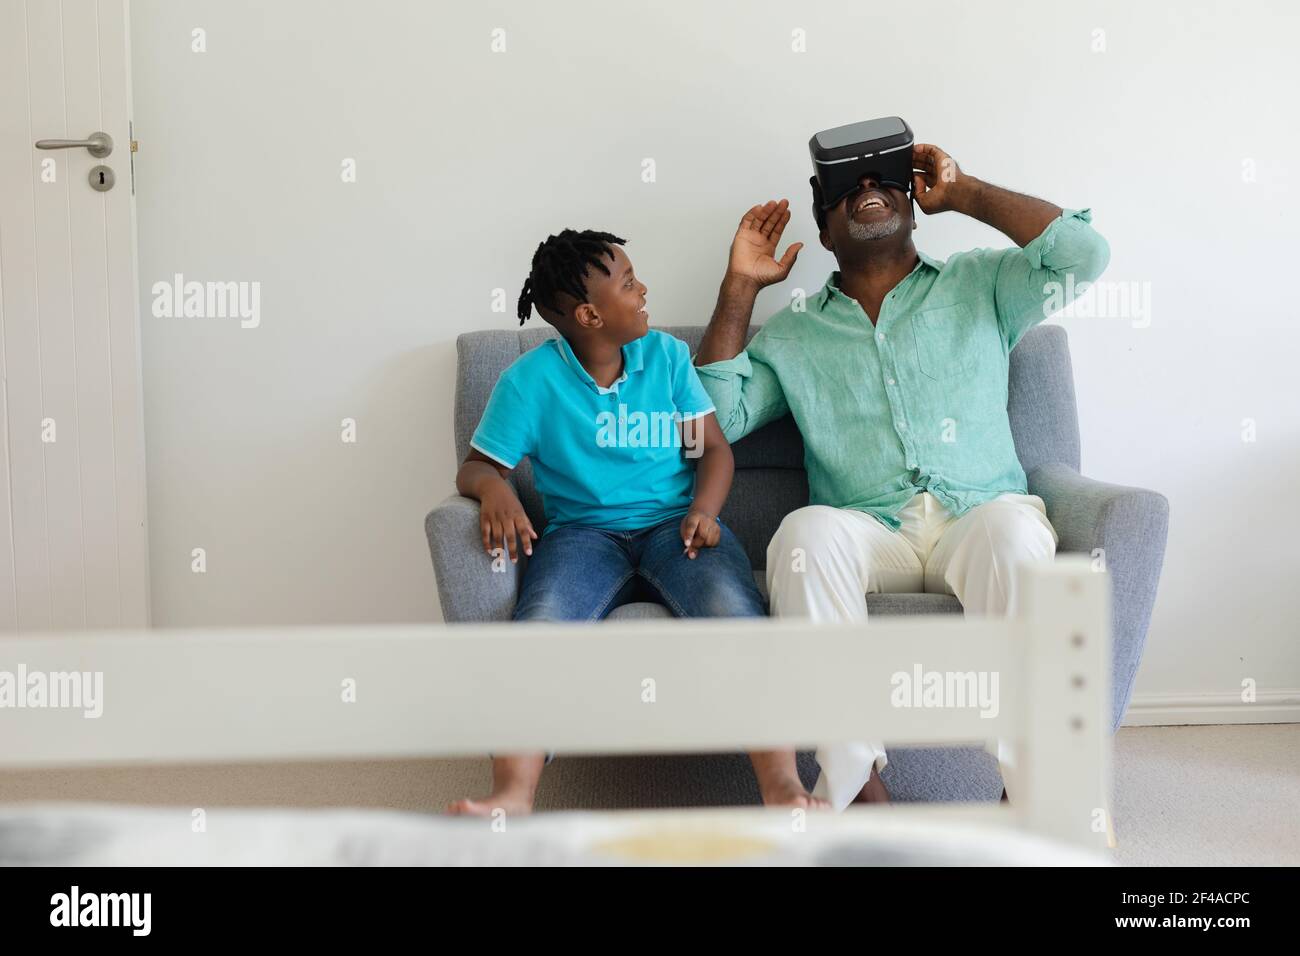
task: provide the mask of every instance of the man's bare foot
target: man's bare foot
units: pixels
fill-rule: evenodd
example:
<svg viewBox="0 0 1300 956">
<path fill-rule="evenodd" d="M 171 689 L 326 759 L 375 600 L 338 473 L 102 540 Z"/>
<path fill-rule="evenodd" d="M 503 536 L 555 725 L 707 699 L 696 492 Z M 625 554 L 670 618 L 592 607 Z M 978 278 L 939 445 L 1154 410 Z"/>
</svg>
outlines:
<svg viewBox="0 0 1300 956">
<path fill-rule="evenodd" d="M 889 803 L 891 798 L 874 766 L 867 781 L 854 799 L 853 803 Z"/>
<path fill-rule="evenodd" d="M 796 754 L 794 750 L 751 752 L 750 756 L 764 806 L 803 807 L 813 809 L 831 809 L 830 802 L 812 796 L 803 786 L 797 771 Z"/>
<path fill-rule="evenodd" d="M 801 807 L 811 809 L 830 809 L 831 805 L 828 801 L 814 796 L 806 790 L 799 779 L 795 777 L 787 780 L 760 787 L 763 805 L 768 806 Z"/>
<path fill-rule="evenodd" d="M 531 814 L 533 807 L 532 793 L 516 791 L 503 791 L 499 793 L 494 793 L 480 800 L 462 799 L 448 804 L 446 811 L 448 815 L 460 815 L 486 817 L 490 816 L 498 809 L 504 810 L 507 817 L 525 816 Z"/>
<path fill-rule="evenodd" d="M 828 801 L 815 797 L 806 790 L 797 776 L 791 776 L 760 783 L 760 792 L 764 806 L 804 807 L 810 809 L 830 809 L 831 805 Z"/>
</svg>

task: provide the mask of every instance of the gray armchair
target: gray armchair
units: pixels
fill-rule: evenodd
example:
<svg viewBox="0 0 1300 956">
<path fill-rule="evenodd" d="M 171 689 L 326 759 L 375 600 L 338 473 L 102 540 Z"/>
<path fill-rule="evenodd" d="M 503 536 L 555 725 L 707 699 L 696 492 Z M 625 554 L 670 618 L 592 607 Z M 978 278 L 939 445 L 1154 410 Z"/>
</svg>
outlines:
<svg viewBox="0 0 1300 956">
<path fill-rule="evenodd" d="M 1080 437 L 1066 330 L 1043 325 L 1030 330 L 1011 355 L 1008 408 L 1016 447 L 1032 493 L 1041 496 L 1060 539 L 1058 553 L 1083 552 L 1104 561 L 1113 583 L 1113 689 L 1112 732 L 1118 729 L 1127 708 L 1143 647 L 1166 546 L 1168 503 L 1158 492 L 1103 483 L 1080 476 Z M 709 805 L 758 803 L 758 792 L 746 758 L 741 754 L 568 758 L 570 807 L 607 808 L 635 805 Z M 785 417 L 735 444 L 736 474 L 723 519 L 744 544 L 762 588 L 766 547 L 783 516 L 809 502 L 801 438 L 791 419 Z M 453 495 L 429 513 L 425 523 L 444 617 L 448 623 L 510 620 L 524 557 L 514 574 L 493 573 L 481 544 L 477 502 Z M 894 800 L 998 800 L 1002 787 L 996 760 L 979 747 L 892 749 L 883 778 Z M 496 378 L 519 355 L 555 334 L 549 329 L 466 333 L 457 339 L 458 367 L 454 425 L 457 458 L 462 461 Z M 939 594 L 868 594 L 869 614 L 961 613 L 957 598 Z M 522 503 L 540 532 L 544 518 L 526 461 L 513 475 Z M 670 617 L 663 606 L 640 602 L 617 609 L 611 619 Z M 703 327 L 664 328 L 697 349 Z M 811 787 L 817 772 L 810 753 L 800 753 L 800 773 Z"/>
</svg>

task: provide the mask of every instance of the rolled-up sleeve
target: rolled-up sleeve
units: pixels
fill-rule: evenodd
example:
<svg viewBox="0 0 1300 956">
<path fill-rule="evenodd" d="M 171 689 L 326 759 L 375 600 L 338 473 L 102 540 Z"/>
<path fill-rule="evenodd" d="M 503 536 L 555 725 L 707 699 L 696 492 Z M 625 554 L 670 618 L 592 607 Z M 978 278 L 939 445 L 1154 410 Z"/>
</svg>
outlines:
<svg viewBox="0 0 1300 956">
<path fill-rule="evenodd" d="M 762 426 L 787 414 L 789 409 L 777 375 L 773 368 L 753 353 L 753 345 L 758 342 L 757 336 L 750 348 L 738 354 L 735 358 L 697 367 L 702 384 L 713 400 L 718 421 L 728 442 L 734 442 Z"/>
<path fill-rule="evenodd" d="M 708 392 L 703 388 L 697 371 L 692 364 L 688 346 L 684 341 L 677 339 L 669 339 L 673 344 L 673 352 L 671 365 L 673 400 L 676 411 L 683 421 L 701 417 L 715 411 L 714 404 Z"/>
<path fill-rule="evenodd" d="M 999 325 L 1008 349 L 1012 349 L 1028 330 L 1071 302 L 1103 273 L 1109 261 L 1109 244 L 1091 225 L 1091 211 L 1084 210 L 1066 210 L 1025 247 L 1002 250 L 995 256 L 995 304 Z"/>
</svg>

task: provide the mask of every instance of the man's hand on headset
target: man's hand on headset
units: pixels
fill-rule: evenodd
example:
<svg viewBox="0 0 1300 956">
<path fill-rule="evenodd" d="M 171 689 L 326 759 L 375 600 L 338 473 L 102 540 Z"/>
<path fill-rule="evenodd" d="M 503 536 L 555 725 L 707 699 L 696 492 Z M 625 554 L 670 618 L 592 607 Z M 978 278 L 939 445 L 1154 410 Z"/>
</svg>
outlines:
<svg viewBox="0 0 1300 956">
<path fill-rule="evenodd" d="M 963 211 L 963 200 L 975 179 L 963 173 L 955 161 L 940 148 L 929 144 L 914 144 L 913 151 L 913 189 L 914 199 L 923 212 L 930 215 L 946 211 Z"/>
</svg>

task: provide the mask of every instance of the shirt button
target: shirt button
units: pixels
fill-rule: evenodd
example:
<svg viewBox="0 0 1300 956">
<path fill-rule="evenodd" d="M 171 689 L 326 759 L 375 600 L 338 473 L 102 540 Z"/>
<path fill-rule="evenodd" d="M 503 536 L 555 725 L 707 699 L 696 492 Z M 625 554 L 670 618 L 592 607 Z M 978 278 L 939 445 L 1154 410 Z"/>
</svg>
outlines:
<svg viewBox="0 0 1300 956">
<path fill-rule="evenodd" d="M 884 333 L 883 332 L 879 332 L 878 331 L 877 336 L 878 341 L 884 341 L 885 337 Z"/>
<path fill-rule="evenodd" d="M 900 420 L 900 421 L 896 422 L 897 427 L 900 431 L 902 430 L 906 430 L 906 426 L 904 422 Z"/>
<path fill-rule="evenodd" d="M 892 377 L 887 380 L 887 384 L 891 386 L 895 385 L 895 381 Z"/>
</svg>

